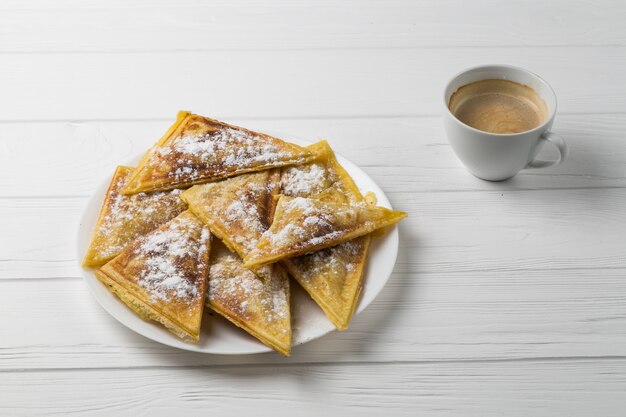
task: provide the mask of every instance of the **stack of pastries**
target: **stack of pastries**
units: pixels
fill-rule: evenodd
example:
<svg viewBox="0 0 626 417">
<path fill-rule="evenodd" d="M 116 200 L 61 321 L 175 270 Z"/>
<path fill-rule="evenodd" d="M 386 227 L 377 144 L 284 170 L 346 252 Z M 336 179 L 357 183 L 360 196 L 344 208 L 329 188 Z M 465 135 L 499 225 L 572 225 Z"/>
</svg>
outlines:
<svg viewBox="0 0 626 417">
<path fill-rule="evenodd" d="M 373 194 L 362 195 L 348 174 L 337 161 L 327 142 L 322 141 L 305 148 L 273 137 L 186 112 L 180 112 L 176 121 L 159 141 L 145 153 L 136 167 L 118 166 L 107 191 L 83 264 L 96 269 L 95 276 L 142 318 L 159 322 L 185 341 L 198 342 L 205 305 L 280 353 L 289 356 L 291 347 L 290 276 L 303 287 L 339 330 L 347 328 L 360 295 L 363 273 L 371 239 L 383 230 L 404 218 L 407 214 L 377 206 Z"/>
</svg>

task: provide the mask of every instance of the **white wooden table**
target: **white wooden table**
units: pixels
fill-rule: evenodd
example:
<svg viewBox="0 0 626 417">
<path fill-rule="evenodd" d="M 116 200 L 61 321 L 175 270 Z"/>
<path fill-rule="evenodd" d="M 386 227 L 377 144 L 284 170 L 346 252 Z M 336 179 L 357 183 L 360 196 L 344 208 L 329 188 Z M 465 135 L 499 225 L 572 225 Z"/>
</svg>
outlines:
<svg viewBox="0 0 626 417">
<path fill-rule="evenodd" d="M 625 416 L 626 400 L 626 3 L 617 1 L 392 1 L 302 2 L 256 1 L 207 2 L 37 0 L 0 2 L 0 370 L 0 416 L 44 415 L 151 416 L 233 415 L 318 416 Z M 181 108 L 254 128 L 329 140 L 336 150 L 364 168 L 387 192 L 395 207 L 411 214 L 401 225 L 401 247 L 395 271 L 380 297 L 344 331 L 295 348 L 291 359 L 272 354 L 230 357 L 193 354 L 156 344 L 126 329 L 102 310 L 79 277 L 75 238 L 78 219 L 93 189 L 120 163 L 155 142 Z M 555 128 L 569 143 L 572 157 L 561 167 L 523 173 L 507 183 L 485 183 L 466 173 L 446 142 L 439 114 L 444 81 L 463 68 L 482 63 L 512 63 L 542 74 L 554 87 L 560 100 Z"/>
</svg>

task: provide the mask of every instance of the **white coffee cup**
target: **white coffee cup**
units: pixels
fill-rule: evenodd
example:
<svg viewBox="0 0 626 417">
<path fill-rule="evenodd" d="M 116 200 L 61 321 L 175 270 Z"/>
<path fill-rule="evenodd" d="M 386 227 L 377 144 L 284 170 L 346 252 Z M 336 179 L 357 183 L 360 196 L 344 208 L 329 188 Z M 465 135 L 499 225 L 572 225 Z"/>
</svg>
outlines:
<svg viewBox="0 0 626 417">
<path fill-rule="evenodd" d="M 507 65 L 488 65 L 468 69 L 453 77 L 446 87 L 444 93 L 444 102 L 443 121 L 449 142 L 459 159 L 472 174 L 484 180 L 499 181 L 513 177 L 524 168 L 543 168 L 558 165 L 565 160 L 569 152 L 566 144 L 562 138 L 550 131 L 554 121 L 557 105 L 555 92 L 541 77 L 524 69 Z M 532 88 L 540 95 L 547 105 L 548 114 L 544 122 L 531 130 L 510 134 L 497 134 L 479 130 L 465 124 L 455 117 L 448 107 L 451 96 L 459 88 L 470 83 L 487 79 L 502 79 L 512 81 Z M 548 161 L 535 159 L 545 142 L 550 142 L 558 149 L 560 156 L 558 160 Z"/>
</svg>

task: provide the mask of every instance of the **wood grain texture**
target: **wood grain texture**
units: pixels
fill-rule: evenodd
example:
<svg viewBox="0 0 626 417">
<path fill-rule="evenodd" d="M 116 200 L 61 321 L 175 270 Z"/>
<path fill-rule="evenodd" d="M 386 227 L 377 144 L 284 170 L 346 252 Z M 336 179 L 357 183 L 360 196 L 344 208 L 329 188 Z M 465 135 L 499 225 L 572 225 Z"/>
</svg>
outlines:
<svg viewBox="0 0 626 417">
<path fill-rule="evenodd" d="M 548 361 L 513 363 L 484 362 L 480 363 L 396 364 L 383 365 L 359 364 L 348 366 L 328 365 L 188 368 L 137 370 L 107 370 L 4 373 L 0 379 L 0 398 L 11 402 L 0 401 L 0 411 L 7 415 L 28 416 L 47 414 L 51 410 L 66 416 L 82 415 L 99 416 L 174 415 L 201 416 L 209 412 L 219 415 L 246 415 L 258 410 L 272 410 L 272 415 L 279 417 L 333 415 L 379 416 L 383 414 L 397 416 L 433 415 L 442 416 L 572 416 L 601 415 L 607 417 L 622 416 L 623 393 L 626 388 L 626 360 L 592 360 Z"/>
<path fill-rule="evenodd" d="M 286 3 L 279 1 L 240 1 L 220 2 L 180 1 L 175 4 L 166 1 L 89 3 L 73 0 L 51 2 L 44 1 L 4 2 L 0 6 L 0 27 L 4 28 L 0 41 L 0 52 L 42 53 L 69 52 L 137 52 L 179 50 L 287 49 L 419 47 L 498 46 L 625 45 L 626 38 L 620 29 L 626 14 L 624 3 L 616 1 L 576 2 L 576 8 L 568 1 L 507 1 L 505 18 L 501 18 L 502 4 L 496 0 L 484 0 L 469 7 L 462 0 L 446 1 L 427 0 L 416 4 L 410 1 L 293 1 Z"/>
<path fill-rule="evenodd" d="M 0 313 L 3 318 L 0 328 L 0 370 L 67 368 L 221 365 L 238 365 L 260 363 L 286 364 L 321 362 L 343 363 L 356 362 L 503 360 L 560 357 L 588 357 L 592 358 L 623 357 L 626 350 L 626 314 L 624 310 L 626 299 L 626 269 L 572 269 L 549 271 L 482 271 L 458 273 L 395 273 L 379 297 L 361 314 L 354 319 L 347 331 L 332 333 L 320 339 L 295 348 L 290 359 L 274 353 L 243 356 L 221 356 L 186 352 L 160 345 L 131 332 L 106 313 L 89 293 L 82 280 L 0 280 Z"/>
<path fill-rule="evenodd" d="M 626 142 L 622 139 L 626 127 L 626 113 L 600 115 L 558 115 L 554 130 L 565 138 L 571 150 L 567 163 L 555 168 L 523 171 L 512 180 L 496 184 L 479 180 L 468 174 L 454 155 L 445 137 L 441 121 L 438 117 L 313 119 L 272 119 L 268 120 L 228 119 L 233 123 L 283 136 L 310 140 L 327 139 L 336 150 L 366 171 L 385 191 L 423 193 L 447 191 L 549 189 L 626 187 Z M 170 124 L 171 120 L 126 122 L 118 121 L 68 122 L 27 124 L 19 123 L 0 123 L 0 177 L 10 177 L 18 167 L 29 165 L 32 169 L 20 169 L 20 181 L 0 181 L 0 198 L 17 197 L 87 197 L 119 164 L 128 163 L 129 159 L 142 153 L 158 139 Z M 547 147 L 544 152 L 546 158 L 555 157 L 556 151 Z M 386 161 L 394 161 L 392 170 Z"/>
<path fill-rule="evenodd" d="M 445 84 L 454 74 L 470 66 L 496 62 L 520 65 L 541 74 L 555 89 L 559 98 L 559 111 L 563 113 L 626 113 L 626 84 L 618 82 L 626 71 L 626 47 L 612 47 L 529 48 L 492 47 L 448 49 L 379 49 L 253 51 L 209 51 L 121 54 L 8 54 L 4 56 L 0 88 L 5 96 L 20 100 L 0 100 L 0 121 L 115 119 L 171 119 L 179 109 L 188 109 L 220 118 L 319 117 L 425 115 L 438 115 L 443 104 L 442 91 Z"/>
<path fill-rule="evenodd" d="M 509 1 L 505 5 L 495 0 L 355 1 L 148 1 L 8 0 L 0 3 L 0 179 L 0 416 L 55 415 L 264 415 L 270 408 L 276 415 L 409 416 L 622 416 L 626 378 L 626 140 L 626 25 L 626 3 L 615 1 Z M 380 296 L 342 333 L 336 332 L 294 349 L 291 359 L 277 355 L 221 356 L 188 353 L 156 344 L 123 327 L 97 304 L 79 277 L 74 236 L 82 209 L 95 188 L 115 167 L 153 144 L 180 109 L 187 109 L 263 131 L 288 133 L 310 139 L 327 138 L 336 149 L 365 170 L 387 192 L 395 207 L 411 214 L 401 226 L 401 247 L 395 271 Z M 468 175 L 449 149 L 439 117 L 443 84 L 456 72 L 470 66 L 496 62 L 516 64 L 542 74 L 555 88 L 560 102 L 555 128 L 571 146 L 570 160 L 557 168 L 524 172 L 505 183 L 486 183 Z"/>
</svg>

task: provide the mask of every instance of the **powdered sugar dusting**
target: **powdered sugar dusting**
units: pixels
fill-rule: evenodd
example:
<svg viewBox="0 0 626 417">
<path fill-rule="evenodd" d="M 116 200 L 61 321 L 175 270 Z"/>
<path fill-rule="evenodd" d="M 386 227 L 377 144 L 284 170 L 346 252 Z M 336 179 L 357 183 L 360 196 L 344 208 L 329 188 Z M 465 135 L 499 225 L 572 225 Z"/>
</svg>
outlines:
<svg viewBox="0 0 626 417">
<path fill-rule="evenodd" d="M 306 230 L 303 228 L 294 224 L 287 224 L 286 226 L 275 233 L 269 233 L 265 236 L 267 236 L 272 245 L 283 246 L 294 240 L 299 239 L 306 237 Z"/>
<path fill-rule="evenodd" d="M 327 276 L 327 274 L 342 275 L 356 271 L 358 267 L 358 263 L 363 260 L 363 246 L 361 238 L 356 239 L 328 248 L 317 251 L 312 253 L 288 260 L 291 265 L 296 267 L 298 272 L 298 278 L 306 281 L 310 281 L 322 276 Z"/>
<path fill-rule="evenodd" d="M 306 216 L 316 211 L 312 200 L 307 198 L 297 197 L 286 201 L 283 206 L 286 212 L 296 210 L 302 210 Z"/>
<path fill-rule="evenodd" d="M 282 173 L 281 181 L 283 194 L 288 196 L 297 197 L 307 197 L 313 195 L 322 193 L 330 184 L 329 176 L 330 172 L 318 163 L 313 163 L 309 164 L 285 168 Z"/>
<path fill-rule="evenodd" d="M 262 232 L 262 228 L 261 217 L 256 204 L 246 199 L 236 200 L 232 201 L 225 211 L 225 223 L 230 224 L 236 222 L 243 223 L 249 232 Z M 257 242 L 250 242 L 251 245 L 255 245 Z"/>
<path fill-rule="evenodd" d="M 269 280 L 265 282 L 243 266 L 241 259 L 235 254 L 222 250 L 212 261 L 209 272 L 209 287 L 207 293 L 210 303 L 215 303 L 231 310 L 233 314 L 248 320 L 254 317 L 261 318 L 268 322 L 283 320 L 289 317 L 289 308 L 285 284 L 282 276 L 272 275 Z"/>
<path fill-rule="evenodd" d="M 179 181 L 195 180 L 206 177 L 209 171 L 211 177 L 215 177 L 244 168 L 262 166 L 276 166 L 304 162 L 304 156 L 294 155 L 293 151 L 288 151 L 278 142 L 250 131 L 226 126 L 220 126 L 216 129 L 202 132 L 184 131 L 166 147 L 157 148 L 153 153 L 150 161 L 150 165 L 158 165 L 162 163 L 164 158 L 172 161 L 174 167 L 165 174 Z"/>
<path fill-rule="evenodd" d="M 95 232 L 97 238 L 93 242 L 101 242 L 97 247 L 99 257 L 108 258 L 117 254 L 138 236 L 148 232 L 163 224 L 182 212 L 186 207 L 179 197 L 181 190 L 177 189 L 162 192 L 142 193 L 131 195 L 123 195 L 118 192 L 125 186 L 130 170 L 125 173 L 118 170 L 116 181 L 110 188 L 108 199 L 108 205 L 104 216 L 100 219 L 100 223 Z"/>
<path fill-rule="evenodd" d="M 263 171 L 256 173 L 245 174 L 221 181 L 194 186 L 183 194 L 183 199 L 189 203 L 190 209 L 206 222 L 213 233 L 223 239 L 229 247 L 243 257 L 255 250 L 261 236 L 268 226 L 270 203 L 278 183 L 278 171 Z M 254 268 L 255 273 L 262 277 L 268 275 L 267 268 Z"/>
<path fill-rule="evenodd" d="M 351 223 L 356 215 L 355 210 L 358 206 L 364 206 L 363 202 L 351 202 L 347 204 L 334 204 L 328 203 L 322 204 L 317 200 L 300 197 L 281 200 L 281 207 L 283 211 L 283 217 L 294 221 L 278 227 L 272 228 L 263 234 L 263 238 L 269 242 L 269 251 L 278 252 L 291 245 L 301 247 L 321 245 L 329 241 L 335 240 L 344 234 L 343 226 Z"/>
<path fill-rule="evenodd" d="M 178 217 L 169 224 L 167 228 L 157 230 L 141 238 L 139 246 L 135 250 L 135 254 L 143 257 L 145 261 L 143 268 L 140 272 L 137 283 L 149 292 L 153 301 L 160 300 L 170 301 L 174 299 L 190 301 L 198 296 L 198 285 L 195 274 L 191 276 L 184 266 L 186 258 L 193 257 L 195 262 L 201 263 L 207 247 L 207 242 L 210 235 L 207 229 L 199 223 L 184 217 Z M 202 265 L 198 265 L 199 270 L 204 267 Z"/>
<path fill-rule="evenodd" d="M 255 248 L 259 238 L 265 229 L 264 218 L 265 213 L 259 212 L 259 202 L 265 199 L 267 190 L 254 183 L 248 182 L 244 187 L 235 191 L 235 198 L 226 208 L 222 219 L 227 227 L 234 227 L 243 233 L 236 233 L 231 236 L 238 244 L 244 247 L 246 251 L 250 251 Z"/>
</svg>

